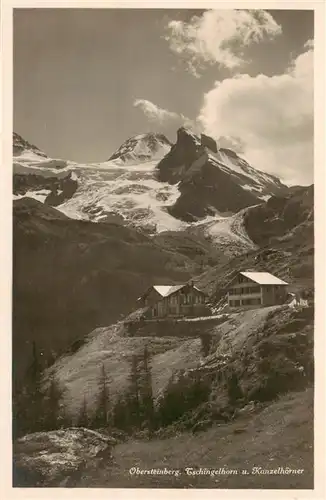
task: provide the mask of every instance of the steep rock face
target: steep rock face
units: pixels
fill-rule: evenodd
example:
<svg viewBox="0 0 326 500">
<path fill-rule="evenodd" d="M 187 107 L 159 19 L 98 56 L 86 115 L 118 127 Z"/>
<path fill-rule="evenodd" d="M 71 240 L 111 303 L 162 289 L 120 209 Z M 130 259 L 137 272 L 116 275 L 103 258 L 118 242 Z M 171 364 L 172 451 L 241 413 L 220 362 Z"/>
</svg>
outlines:
<svg viewBox="0 0 326 500">
<path fill-rule="evenodd" d="M 286 196 L 274 196 L 264 203 L 248 209 L 244 217 L 244 226 L 250 238 L 256 243 L 260 245 L 266 244 L 273 238 L 279 238 L 291 232 L 296 227 L 302 224 L 313 225 L 313 185 L 308 187 L 303 187 L 296 189 L 293 193 Z"/>
<path fill-rule="evenodd" d="M 177 217 L 187 221 L 192 221 L 217 212 L 222 213 L 233 213 L 241 209 L 255 204 L 259 201 L 273 194 L 285 193 L 289 189 L 273 176 L 256 170 L 234 152 L 224 148 L 219 149 L 213 139 L 202 134 L 200 138 L 185 128 L 180 128 L 177 133 L 177 141 L 168 154 L 157 164 L 157 178 L 162 181 L 177 184 L 181 195 L 170 209 L 170 213 Z"/>
</svg>

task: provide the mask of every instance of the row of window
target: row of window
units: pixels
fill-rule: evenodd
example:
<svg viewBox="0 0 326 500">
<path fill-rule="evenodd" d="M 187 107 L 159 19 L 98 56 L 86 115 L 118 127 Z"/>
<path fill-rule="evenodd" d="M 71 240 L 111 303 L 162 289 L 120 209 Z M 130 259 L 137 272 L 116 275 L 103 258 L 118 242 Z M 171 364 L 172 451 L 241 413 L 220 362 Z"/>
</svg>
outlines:
<svg viewBox="0 0 326 500">
<path fill-rule="evenodd" d="M 259 298 L 254 298 L 250 299 L 242 299 L 241 301 L 239 300 L 230 300 L 229 303 L 230 307 L 234 307 L 250 305 L 261 305 L 261 299 Z"/>
<path fill-rule="evenodd" d="M 238 288 L 230 289 L 229 291 L 229 295 L 234 295 L 254 293 L 260 293 L 260 286 L 252 286 L 254 287 Z"/>
<path fill-rule="evenodd" d="M 253 298 L 251 299 L 242 299 L 242 305 L 260 305 L 261 303 L 261 299 L 259 298 Z"/>
<path fill-rule="evenodd" d="M 250 279 L 244 276 L 240 275 L 239 275 L 238 279 L 238 283 L 246 283 L 251 281 Z"/>
<path fill-rule="evenodd" d="M 191 294 L 183 295 L 179 295 L 181 296 L 173 295 L 169 298 L 169 303 L 172 305 L 176 305 L 179 303 L 182 305 L 201 304 L 205 302 L 205 297 L 201 295 L 196 295 L 192 296 Z"/>
</svg>

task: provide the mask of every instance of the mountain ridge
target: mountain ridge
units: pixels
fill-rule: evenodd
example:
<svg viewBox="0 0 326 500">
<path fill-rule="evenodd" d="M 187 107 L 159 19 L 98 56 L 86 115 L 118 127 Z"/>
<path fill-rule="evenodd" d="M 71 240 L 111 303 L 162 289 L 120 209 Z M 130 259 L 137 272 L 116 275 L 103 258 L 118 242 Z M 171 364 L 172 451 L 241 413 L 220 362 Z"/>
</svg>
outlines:
<svg viewBox="0 0 326 500">
<path fill-rule="evenodd" d="M 275 177 L 256 170 L 234 152 L 225 148 L 218 148 L 217 143 L 210 137 L 202 133 L 199 137 L 184 127 L 177 130 L 177 141 L 173 145 L 163 134 L 151 132 L 134 136 L 128 139 L 111 155 L 109 160 L 99 163 L 80 164 L 36 156 L 34 148 L 21 138 L 20 143 L 28 148 L 16 156 L 14 150 L 14 193 L 16 197 L 29 196 L 54 206 L 71 218 L 89 220 L 96 222 L 109 222 L 114 218 L 123 224 L 138 228 L 152 235 L 166 231 L 183 231 L 210 218 L 231 216 L 240 210 L 261 202 L 271 195 L 284 192 L 288 189 Z"/>
<path fill-rule="evenodd" d="M 170 151 L 157 165 L 157 178 L 162 181 L 178 185 L 180 196 L 170 211 L 174 216 L 183 220 L 190 221 L 209 215 L 213 215 L 216 210 L 221 213 L 236 212 L 248 206 L 256 204 L 268 196 L 286 193 L 289 189 L 276 177 L 253 168 L 235 152 L 225 148 L 219 148 L 213 139 L 205 135 L 197 136 L 188 129 L 181 127 L 177 133 L 177 141 L 172 147 Z"/>
</svg>

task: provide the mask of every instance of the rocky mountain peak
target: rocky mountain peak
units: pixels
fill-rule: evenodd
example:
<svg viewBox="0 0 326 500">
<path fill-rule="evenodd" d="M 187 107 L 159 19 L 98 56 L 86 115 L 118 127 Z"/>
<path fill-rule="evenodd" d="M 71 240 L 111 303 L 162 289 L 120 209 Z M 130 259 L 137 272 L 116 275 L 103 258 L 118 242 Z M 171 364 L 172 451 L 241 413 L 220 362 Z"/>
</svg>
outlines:
<svg viewBox="0 0 326 500">
<path fill-rule="evenodd" d="M 169 151 L 171 147 L 170 141 L 162 134 L 152 132 L 137 135 L 127 139 L 109 159 L 109 161 L 114 160 L 118 161 L 124 164 L 129 163 L 138 163 L 162 159 Z"/>
<path fill-rule="evenodd" d="M 258 203 L 273 195 L 284 194 L 288 189 L 276 177 L 254 168 L 245 160 L 233 151 L 225 148 L 219 148 L 215 140 L 204 134 L 198 135 L 183 126 L 177 132 L 177 140 L 169 152 L 157 165 L 157 177 L 160 181 L 172 184 L 178 184 L 178 188 L 181 194 L 174 206 L 170 208 L 170 213 L 176 217 L 188 221 L 193 221 L 209 215 L 228 213 L 234 213 L 244 208 Z"/>
<path fill-rule="evenodd" d="M 36 146 L 32 144 L 26 140 L 16 132 L 13 132 L 13 154 L 14 156 L 18 156 L 25 151 L 30 151 L 42 157 L 47 158 L 47 155 Z"/>
</svg>

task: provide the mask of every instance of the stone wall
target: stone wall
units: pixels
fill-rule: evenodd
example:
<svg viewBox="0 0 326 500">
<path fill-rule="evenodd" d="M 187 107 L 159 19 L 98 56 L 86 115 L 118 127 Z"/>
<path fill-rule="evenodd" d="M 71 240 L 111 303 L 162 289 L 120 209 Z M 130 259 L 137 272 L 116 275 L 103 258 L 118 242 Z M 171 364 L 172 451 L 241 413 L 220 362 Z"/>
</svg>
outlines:
<svg viewBox="0 0 326 500">
<path fill-rule="evenodd" d="M 196 337 L 208 332 L 215 326 L 225 321 L 227 316 L 220 316 L 222 317 L 207 318 L 202 320 L 194 321 L 165 319 L 151 320 L 142 320 L 125 322 L 126 334 L 129 336 L 137 336 L 141 337 L 154 336 L 162 337 L 166 336 L 189 337 Z"/>
</svg>

